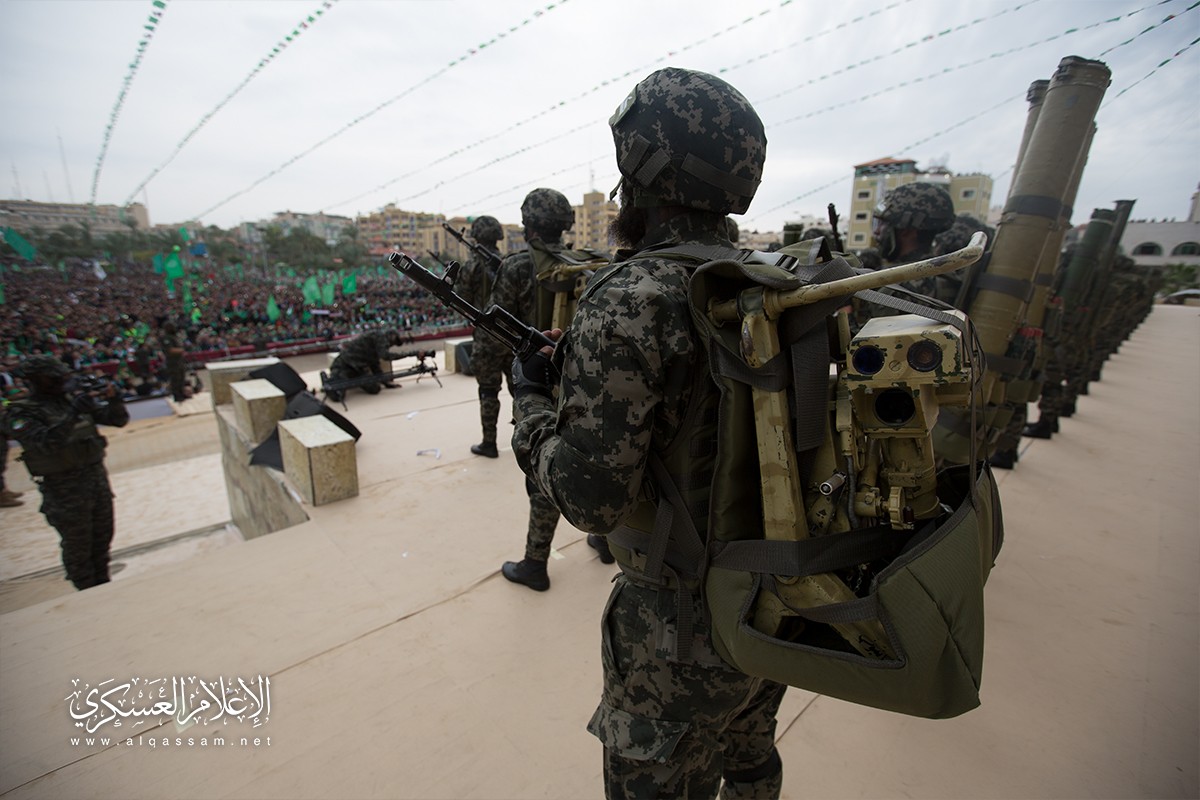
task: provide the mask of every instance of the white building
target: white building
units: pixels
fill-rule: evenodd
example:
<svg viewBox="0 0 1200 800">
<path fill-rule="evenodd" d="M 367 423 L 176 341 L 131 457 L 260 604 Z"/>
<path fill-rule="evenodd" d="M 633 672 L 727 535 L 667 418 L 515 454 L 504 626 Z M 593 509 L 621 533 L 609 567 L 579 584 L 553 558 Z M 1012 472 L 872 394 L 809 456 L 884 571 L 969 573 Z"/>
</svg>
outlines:
<svg viewBox="0 0 1200 800">
<path fill-rule="evenodd" d="M 1127 223 L 1121 240 L 1122 249 L 1140 265 L 1153 266 L 1168 264 L 1191 264 L 1200 265 L 1200 189 L 1192 196 L 1188 218 L 1184 221 L 1132 220 Z"/>
</svg>

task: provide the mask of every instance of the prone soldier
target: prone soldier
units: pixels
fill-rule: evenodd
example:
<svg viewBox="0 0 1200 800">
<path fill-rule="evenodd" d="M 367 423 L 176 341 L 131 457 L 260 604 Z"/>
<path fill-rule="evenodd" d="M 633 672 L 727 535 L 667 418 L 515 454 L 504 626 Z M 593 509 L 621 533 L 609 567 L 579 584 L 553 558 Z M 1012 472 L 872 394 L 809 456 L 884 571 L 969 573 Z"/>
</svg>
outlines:
<svg viewBox="0 0 1200 800">
<path fill-rule="evenodd" d="M 346 343 L 330 368 L 330 382 L 336 382 L 371 375 L 383 375 L 381 362 L 385 360 L 390 361 L 404 356 L 389 349 L 393 346 L 399 346 L 404 341 L 398 330 L 366 332 Z M 381 380 L 380 382 L 363 384 L 360 388 L 368 394 L 379 394 L 381 386 L 388 388 L 399 388 L 399 385 L 390 380 Z M 336 402 L 343 400 L 343 391 L 334 389 L 327 392 L 328 397 Z"/>
</svg>

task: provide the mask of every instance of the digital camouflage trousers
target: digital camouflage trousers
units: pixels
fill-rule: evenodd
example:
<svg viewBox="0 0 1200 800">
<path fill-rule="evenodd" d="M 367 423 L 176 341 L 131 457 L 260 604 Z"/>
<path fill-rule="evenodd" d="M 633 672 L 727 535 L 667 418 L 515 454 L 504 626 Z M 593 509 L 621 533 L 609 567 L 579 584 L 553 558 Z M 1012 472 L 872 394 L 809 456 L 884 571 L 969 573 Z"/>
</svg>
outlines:
<svg viewBox="0 0 1200 800">
<path fill-rule="evenodd" d="M 696 614 L 696 635 L 692 643 L 698 663 L 679 663 L 668 658 L 674 638 L 676 592 L 639 585 L 620 574 L 610 596 L 602 621 L 603 698 L 587 729 L 604 743 L 604 785 L 607 798 L 716 798 L 778 798 L 782 785 L 782 765 L 774 745 L 777 712 L 787 686 L 741 674 L 723 663 L 713 654 L 702 616 Z"/>
<path fill-rule="evenodd" d="M 79 589 L 85 589 L 109 581 L 109 553 L 114 531 L 113 498 L 105 466 L 99 464 L 61 475 L 47 476 L 40 479 L 40 490 L 43 498 L 41 509 L 48 523 L 59 532 L 61 540 L 62 560 L 68 579 Z"/>
</svg>

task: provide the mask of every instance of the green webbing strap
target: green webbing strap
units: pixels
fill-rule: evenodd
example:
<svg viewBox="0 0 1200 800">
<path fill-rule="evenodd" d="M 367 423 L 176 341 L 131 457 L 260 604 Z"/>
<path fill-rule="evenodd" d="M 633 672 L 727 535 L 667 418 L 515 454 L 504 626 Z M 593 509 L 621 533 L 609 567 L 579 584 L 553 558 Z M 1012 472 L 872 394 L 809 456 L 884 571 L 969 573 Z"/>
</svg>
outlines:
<svg viewBox="0 0 1200 800">
<path fill-rule="evenodd" d="M 684 158 L 680 166 L 681 171 L 688 173 L 717 188 L 739 197 L 753 197 L 759 185 L 759 181 L 745 179 L 719 169 L 689 152 Z"/>
<path fill-rule="evenodd" d="M 692 519 L 687 512 L 687 506 L 677 486 L 658 455 L 652 452 L 647 461 L 662 497 L 657 510 L 651 548 L 652 555 L 661 573 L 668 543 L 673 541 L 677 553 L 683 557 L 692 577 L 701 576 L 705 564 L 706 550 Z M 694 629 L 693 609 L 694 601 L 691 589 L 676 573 L 676 657 L 683 662 L 689 661 Z M 669 509 L 678 509 L 678 514 Z"/>
<path fill-rule="evenodd" d="M 991 291 L 1013 297 L 1027 303 L 1032 290 L 1032 284 L 1028 280 L 987 273 L 979 275 L 973 287 L 976 292 L 983 290 Z"/>
<path fill-rule="evenodd" d="M 874 527 L 792 541 L 752 539 L 710 543 L 710 564 L 716 567 L 747 572 L 785 576 L 805 576 L 832 572 L 879 559 L 893 559 L 910 539 L 907 533 L 881 527 Z"/>
<path fill-rule="evenodd" d="M 1032 195 L 1017 195 L 1009 199 L 1004 208 L 1004 214 L 1012 213 L 1043 217 L 1053 220 L 1058 220 L 1067 208 L 1058 198 L 1046 196 Z"/>
</svg>

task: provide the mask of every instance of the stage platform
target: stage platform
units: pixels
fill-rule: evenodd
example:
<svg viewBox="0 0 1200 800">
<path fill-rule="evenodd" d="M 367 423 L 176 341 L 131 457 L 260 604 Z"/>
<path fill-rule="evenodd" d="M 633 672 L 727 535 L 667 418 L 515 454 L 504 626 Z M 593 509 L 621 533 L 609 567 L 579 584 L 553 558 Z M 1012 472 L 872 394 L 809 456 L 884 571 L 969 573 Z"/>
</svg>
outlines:
<svg viewBox="0 0 1200 800">
<path fill-rule="evenodd" d="M 469 454 L 479 432 L 475 381 L 449 372 L 376 395 L 350 394 L 345 415 L 364 433 L 357 445 L 360 496 L 306 510 L 308 522 L 245 542 L 230 527 L 214 416 L 200 412 L 139 420 L 108 435 L 117 513 L 116 560 L 124 565 L 109 585 L 75 593 L 57 568 L 57 537 L 37 512 L 38 494 L 10 453 L 9 486 L 26 490 L 24 507 L 0 510 L 0 798 L 602 798 L 601 745 L 584 730 L 600 694 L 599 619 L 616 567 L 600 563 L 580 532 L 560 522 L 547 593 L 535 593 L 501 578 L 500 563 L 522 557 L 528 507 L 521 474 L 506 443 L 496 461 Z M 1200 650 L 1200 308 L 1159 306 L 1122 347 L 1052 441 L 1024 439 L 1017 469 L 999 473 L 1007 539 L 987 587 L 987 646 L 980 708 L 954 720 L 927 721 L 861 707 L 796 689 L 788 690 L 777 730 L 788 798 L 1197 798 Z M 227 713 L 200 711 L 185 725 L 122 715 L 103 723 L 86 713 L 86 699 L 129 684 L 110 700 L 187 685 L 193 712 L 204 697 L 197 680 L 223 682 Z M 301 373 L 316 386 L 316 365 Z"/>
</svg>

